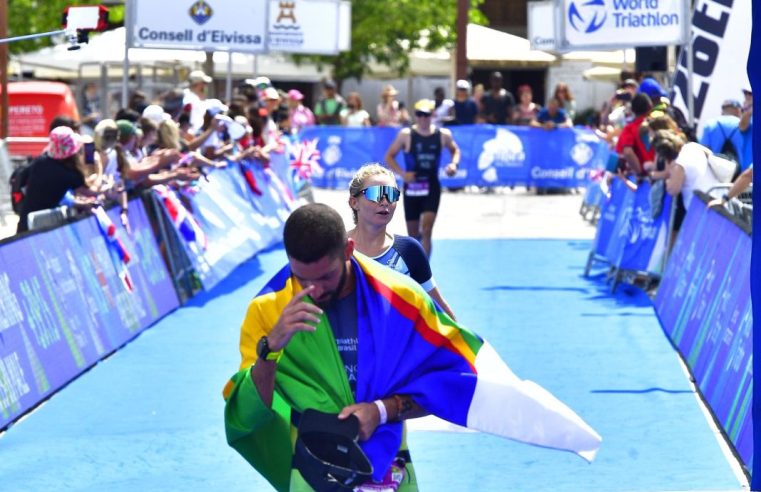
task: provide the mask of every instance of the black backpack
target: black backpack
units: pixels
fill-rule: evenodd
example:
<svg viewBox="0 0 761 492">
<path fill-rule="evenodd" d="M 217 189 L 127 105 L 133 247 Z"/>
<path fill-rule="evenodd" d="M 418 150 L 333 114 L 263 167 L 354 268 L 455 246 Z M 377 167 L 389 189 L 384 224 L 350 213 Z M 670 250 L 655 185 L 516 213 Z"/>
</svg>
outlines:
<svg viewBox="0 0 761 492">
<path fill-rule="evenodd" d="M 717 124 L 724 139 L 720 150 L 716 154 L 730 161 L 734 162 L 736 166 L 736 170 L 733 176 L 732 180 L 736 179 L 739 175 L 741 171 L 739 160 L 739 154 L 734 144 L 731 139 L 734 134 L 738 129 L 737 127 L 733 128 L 729 135 L 726 134 L 722 125 L 721 124 Z"/>
<path fill-rule="evenodd" d="M 9 179 L 12 209 L 16 214 L 20 214 L 21 210 L 21 205 L 24 198 L 28 175 L 28 170 L 31 164 L 28 161 L 15 167 Z"/>
</svg>

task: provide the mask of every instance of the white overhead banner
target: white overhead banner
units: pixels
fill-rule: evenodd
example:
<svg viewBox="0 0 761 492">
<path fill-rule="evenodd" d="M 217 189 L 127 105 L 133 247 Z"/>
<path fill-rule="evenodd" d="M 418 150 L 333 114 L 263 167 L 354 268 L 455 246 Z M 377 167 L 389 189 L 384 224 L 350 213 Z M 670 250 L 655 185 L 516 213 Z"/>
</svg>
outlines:
<svg viewBox="0 0 761 492">
<path fill-rule="evenodd" d="M 334 54 L 350 49 L 351 15 L 351 5 L 349 1 L 327 0 L 269 0 L 268 48 L 272 51 L 311 54 Z"/>
<path fill-rule="evenodd" d="M 556 51 L 556 47 L 555 4 L 555 0 L 543 0 L 527 2 L 527 15 L 528 23 L 527 30 L 531 49 L 535 50 L 550 51 Z"/>
<path fill-rule="evenodd" d="M 132 0 L 128 4 L 128 30 L 127 41 L 129 47 L 183 49 L 211 51 L 226 51 L 260 53 L 266 51 L 267 15 L 268 0 L 160 0 Z"/>
<path fill-rule="evenodd" d="M 752 29 L 751 16 L 752 5 L 750 1 L 736 1 L 728 7 L 718 1 L 708 0 L 698 0 L 695 5 L 692 21 L 691 48 L 694 52 L 692 85 L 694 117 L 700 130 L 705 122 L 720 115 L 722 102 L 726 99 L 744 100 L 742 90 L 750 87 L 747 71 Z M 688 73 L 687 59 L 684 52 L 679 61 L 673 84 L 673 105 L 687 115 Z"/>
<path fill-rule="evenodd" d="M 559 20 L 557 36 L 559 42 L 558 49 L 564 51 L 580 49 L 592 49 L 599 50 L 645 46 L 678 45 L 686 42 L 690 19 L 689 0 L 556 0 L 556 15 Z"/>
</svg>

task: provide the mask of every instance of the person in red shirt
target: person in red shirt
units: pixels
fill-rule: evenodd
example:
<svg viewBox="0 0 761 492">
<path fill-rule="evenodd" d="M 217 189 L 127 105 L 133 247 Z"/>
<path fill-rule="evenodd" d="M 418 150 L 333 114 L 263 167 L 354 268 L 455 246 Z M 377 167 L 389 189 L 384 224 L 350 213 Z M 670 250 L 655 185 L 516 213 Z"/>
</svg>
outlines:
<svg viewBox="0 0 761 492">
<path fill-rule="evenodd" d="M 633 98 L 631 102 L 631 108 L 634 115 L 635 119 L 626 125 L 622 131 L 617 142 L 616 151 L 619 155 L 626 163 L 627 172 L 641 176 L 646 175 L 645 167 L 645 163 L 653 161 L 655 157 L 655 151 L 640 135 L 639 129 L 652 109 L 652 103 L 649 97 L 643 93 L 637 93 Z"/>
</svg>

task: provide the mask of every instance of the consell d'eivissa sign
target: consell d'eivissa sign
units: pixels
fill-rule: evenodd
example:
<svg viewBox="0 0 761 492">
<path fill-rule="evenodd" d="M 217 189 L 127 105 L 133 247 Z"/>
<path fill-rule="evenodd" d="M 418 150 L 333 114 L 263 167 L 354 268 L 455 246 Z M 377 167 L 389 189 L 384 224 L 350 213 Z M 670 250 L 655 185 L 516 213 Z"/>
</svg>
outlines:
<svg viewBox="0 0 761 492">
<path fill-rule="evenodd" d="M 560 41 L 562 49 L 591 48 L 604 49 L 609 48 L 681 44 L 685 41 L 689 24 L 689 9 L 687 0 L 561 0 L 556 7 L 556 14 L 559 18 L 557 37 Z"/>
<path fill-rule="evenodd" d="M 133 8 L 127 21 L 128 29 L 128 43 L 130 47 L 183 49 L 207 49 L 259 53 L 264 52 L 266 48 L 267 16 L 268 1 L 261 0 L 164 0 L 160 2 L 145 0 L 133 0 Z"/>
</svg>

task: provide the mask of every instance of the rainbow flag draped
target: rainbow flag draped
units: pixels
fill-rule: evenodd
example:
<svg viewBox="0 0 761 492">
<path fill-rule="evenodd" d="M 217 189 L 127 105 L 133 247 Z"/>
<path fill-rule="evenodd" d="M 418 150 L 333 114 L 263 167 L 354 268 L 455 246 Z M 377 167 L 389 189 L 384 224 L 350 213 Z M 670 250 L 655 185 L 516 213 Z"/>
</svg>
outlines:
<svg viewBox="0 0 761 492">
<path fill-rule="evenodd" d="M 489 344 L 472 332 L 458 325 L 439 309 L 414 281 L 358 254 L 351 260 L 356 273 L 358 326 L 358 360 L 356 401 L 369 402 L 395 394 L 408 394 L 429 412 L 452 423 L 530 444 L 573 452 L 590 461 L 594 459 L 602 438 L 567 406 L 537 384 L 518 378 Z M 306 407 L 334 413 L 353 401 L 344 369 L 327 320 L 324 315 L 315 332 L 297 333 L 286 347 L 276 375 L 276 394 L 286 405 L 272 405 L 278 412 L 287 407 L 301 413 Z M 301 288 L 285 266 L 251 302 L 241 333 L 242 368 L 224 390 L 228 405 L 245 378 L 240 378 L 256 360 L 255 349 L 256 341 L 271 330 L 284 306 Z M 389 423 L 378 427 L 372 437 L 361 445 L 373 464 L 375 480 L 380 480 L 398 451 L 402 438 L 402 423 Z M 256 448 L 234 445 L 232 437 L 239 422 L 232 422 L 226 408 L 228 441 L 266 477 L 276 472 L 265 467 L 275 466 L 272 459 L 262 461 L 262 457 L 246 456 Z M 290 470 L 290 462 L 280 465 Z M 291 421 L 285 413 L 282 422 Z"/>
</svg>

